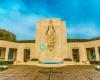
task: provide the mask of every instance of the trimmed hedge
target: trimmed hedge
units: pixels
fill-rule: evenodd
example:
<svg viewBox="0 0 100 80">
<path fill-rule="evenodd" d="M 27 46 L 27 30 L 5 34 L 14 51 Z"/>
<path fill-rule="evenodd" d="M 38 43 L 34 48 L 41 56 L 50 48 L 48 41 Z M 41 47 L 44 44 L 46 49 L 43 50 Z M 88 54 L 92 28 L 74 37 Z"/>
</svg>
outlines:
<svg viewBox="0 0 100 80">
<path fill-rule="evenodd" d="M 16 42 L 21 43 L 35 43 L 35 40 L 16 40 Z"/>
<path fill-rule="evenodd" d="M 40 61 L 36 58 L 32 58 L 31 61 Z"/>
<path fill-rule="evenodd" d="M 13 61 L 0 61 L 0 65 L 6 65 L 13 64 Z"/>
<path fill-rule="evenodd" d="M 71 61 L 73 60 L 69 58 L 65 58 L 64 61 Z"/>
<path fill-rule="evenodd" d="M 99 64 L 100 66 L 100 61 L 90 61 L 90 64 Z"/>
</svg>

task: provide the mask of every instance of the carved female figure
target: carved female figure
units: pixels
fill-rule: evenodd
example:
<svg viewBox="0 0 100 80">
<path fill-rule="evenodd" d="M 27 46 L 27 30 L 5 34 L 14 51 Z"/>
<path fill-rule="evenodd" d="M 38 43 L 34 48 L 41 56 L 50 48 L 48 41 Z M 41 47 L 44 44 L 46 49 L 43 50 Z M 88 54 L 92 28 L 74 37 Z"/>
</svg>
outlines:
<svg viewBox="0 0 100 80">
<path fill-rule="evenodd" d="M 47 46 L 49 50 L 50 51 L 54 51 L 55 50 L 55 46 L 56 40 L 55 42 L 56 38 L 55 30 L 52 24 L 50 24 L 47 29 L 46 34 L 47 42 Z"/>
</svg>

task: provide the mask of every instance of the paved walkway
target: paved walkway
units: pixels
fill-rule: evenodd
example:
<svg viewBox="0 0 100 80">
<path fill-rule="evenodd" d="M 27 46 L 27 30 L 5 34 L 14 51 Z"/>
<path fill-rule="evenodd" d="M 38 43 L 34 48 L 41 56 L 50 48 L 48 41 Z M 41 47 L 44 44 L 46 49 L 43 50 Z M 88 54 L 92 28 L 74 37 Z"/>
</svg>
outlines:
<svg viewBox="0 0 100 80">
<path fill-rule="evenodd" d="M 32 66 L 9 66 L 9 69 L 2 72 L 0 72 L 0 80 L 100 80 L 100 72 L 95 71 L 93 66 L 82 66 L 84 65 L 78 66 L 68 66 L 57 68 L 43 68 L 34 66 L 30 65 Z"/>
</svg>

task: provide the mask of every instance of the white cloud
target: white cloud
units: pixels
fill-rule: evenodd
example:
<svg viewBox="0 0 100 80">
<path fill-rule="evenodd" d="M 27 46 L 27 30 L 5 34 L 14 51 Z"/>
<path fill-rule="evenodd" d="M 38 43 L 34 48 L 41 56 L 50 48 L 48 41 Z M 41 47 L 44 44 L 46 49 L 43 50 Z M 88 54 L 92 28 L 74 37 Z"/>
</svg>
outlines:
<svg viewBox="0 0 100 80">
<path fill-rule="evenodd" d="M 4 13 L 6 13 L 2 15 L 4 16 L 0 16 L 0 28 L 2 28 L 14 33 L 15 35 L 16 33 L 17 39 L 34 39 L 35 37 L 35 23 L 42 18 L 43 18 L 43 16 L 37 15 L 33 13 L 34 14 L 27 15 L 23 15 L 20 11 L 20 7 L 21 9 L 20 4 L 17 4 L 17 7 L 16 5 L 12 5 L 12 8 L 9 9 L 11 10 L 7 9 L 0 8 L 0 12 Z"/>
<path fill-rule="evenodd" d="M 81 23 L 76 25 L 72 25 L 66 30 L 68 30 L 68 34 L 71 35 L 73 36 L 71 37 L 75 37 L 80 36 L 82 38 L 83 36 L 83 38 L 87 37 L 85 38 L 90 38 L 95 37 L 100 35 L 98 28 L 97 30 L 97 25 L 94 23 Z"/>
<path fill-rule="evenodd" d="M 37 17 L 33 15 L 34 16 L 20 16 L 22 15 L 18 16 L 21 18 L 17 18 L 19 19 L 14 21 L 12 18 L 12 20 L 7 18 L 3 18 L 1 21 L 0 28 L 2 28 L 14 33 L 17 35 L 17 39 L 34 39 L 35 37 L 35 24 L 40 18 L 41 20 L 41 17 Z"/>
</svg>

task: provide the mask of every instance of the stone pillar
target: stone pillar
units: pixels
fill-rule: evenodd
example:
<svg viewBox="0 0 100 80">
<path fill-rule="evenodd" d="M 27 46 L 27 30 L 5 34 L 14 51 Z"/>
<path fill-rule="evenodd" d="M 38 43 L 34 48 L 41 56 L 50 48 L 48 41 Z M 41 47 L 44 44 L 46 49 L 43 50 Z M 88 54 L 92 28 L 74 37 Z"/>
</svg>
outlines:
<svg viewBox="0 0 100 80">
<path fill-rule="evenodd" d="M 33 58 L 34 50 L 35 49 L 30 49 L 30 60 Z"/>
<path fill-rule="evenodd" d="M 13 54 L 13 60 L 16 61 L 17 55 L 16 49 L 14 49 Z"/>
<path fill-rule="evenodd" d="M 87 59 L 87 55 L 86 48 L 83 46 L 82 45 L 79 49 L 79 54 L 80 62 L 85 61 L 89 60 Z"/>
<path fill-rule="evenodd" d="M 71 47 L 67 46 L 67 52 L 66 50 L 67 57 L 65 57 L 73 60 L 72 49 Z"/>
<path fill-rule="evenodd" d="M 99 61 L 100 59 L 99 58 L 99 54 L 98 47 L 95 47 L 95 51 L 96 57 L 96 61 Z"/>
<path fill-rule="evenodd" d="M 35 51 L 35 44 L 34 42 L 30 48 L 30 59 L 34 58 L 38 58 L 37 55 Z"/>
<path fill-rule="evenodd" d="M 6 47 L 5 56 L 5 61 L 8 61 L 8 59 L 9 47 Z"/>
<path fill-rule="evenodd" d="M 17 51 L 17 56 L 16 60 L 18 63 L 23 62 L 24 62 L 24 48 L 21 46 L 20 46 Z"/>
<path fill-rule="evenodd" d="M 73 62 L 73 55 L 72 48 L 70 48 L 70 56 Z"/>
</svg>

